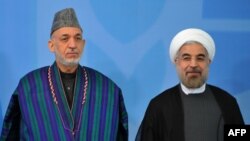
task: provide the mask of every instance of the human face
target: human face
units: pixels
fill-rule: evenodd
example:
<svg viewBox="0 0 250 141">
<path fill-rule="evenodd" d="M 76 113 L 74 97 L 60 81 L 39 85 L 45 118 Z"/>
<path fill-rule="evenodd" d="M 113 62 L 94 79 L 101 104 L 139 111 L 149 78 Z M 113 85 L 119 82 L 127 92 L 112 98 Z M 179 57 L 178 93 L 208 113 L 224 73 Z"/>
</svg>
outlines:
<svg viewBox="0 0 250 141">
<path fill-rule="evenodd" d="M 193 43 L 188 43 L 183 45 L 180 49 L 175 60 L 175 64 L 176 66 L 177 72 L 182 83 L 188 88 L 198 88 L 202 86 L 206 81 L 208 76 L 209 66 L 210 62 L 211 62 L 208 56 L 207 50 L 199 43 L 195 42 L 191 42 Z"/>
<path fill-rule="evenodd" d="M 77 66 L 80 60 L 80 58 L 82 54 L 85 43 L 85 41 L 82 37 L 82 32 L 79 28 L 71 27 L 63 27 L 53 32 L 51 39 L 48 44 L 50 51 L 55 53 L 57 65 L 62 68 L 63 67 L 73 67 Z"/>
</svg>

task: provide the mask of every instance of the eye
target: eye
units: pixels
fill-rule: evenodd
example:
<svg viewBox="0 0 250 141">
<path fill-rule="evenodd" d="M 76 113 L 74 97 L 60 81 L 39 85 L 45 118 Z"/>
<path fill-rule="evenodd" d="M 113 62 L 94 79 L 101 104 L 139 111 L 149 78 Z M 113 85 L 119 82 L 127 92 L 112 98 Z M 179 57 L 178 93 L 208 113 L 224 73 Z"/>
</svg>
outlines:
<svg viewBox="0 0 250 141">
<path fill-rule="evenodd" d="M 197 61 L 201 62 L 205 61 L 206 57 L 205 59 L 205 56 L 200 56 L 196 58 L 197 60 Z"/>
<path fill-rule="evenodd" d="M 190 61 L 191 59 L 191 57 L 189 56 L 183 56 L 182 59 L 184 61 Z"/>
<path fill-rule="evenodd" d="M 76 36 L 76 38 L 75 38 L 77 41 L 82 40 L 82 36 Z"/>
<path fill-rule="evenodd" d="M 62 37 L 60 40 L 64 42 L 67 42 L 68 41 L 68 37 Z"/>
</svg>

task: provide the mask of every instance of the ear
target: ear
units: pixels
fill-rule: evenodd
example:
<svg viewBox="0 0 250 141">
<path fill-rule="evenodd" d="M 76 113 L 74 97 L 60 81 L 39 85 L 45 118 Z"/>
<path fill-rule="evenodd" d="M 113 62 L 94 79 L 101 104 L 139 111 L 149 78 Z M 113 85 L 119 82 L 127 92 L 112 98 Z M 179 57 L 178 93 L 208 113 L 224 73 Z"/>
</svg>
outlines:
<svg viewBox="0 0 250 141">
<path fill-rule="evenodd" d="M 210 65 L 212 61 L 209 59 L 209 63 Z"/>
<path fill-rule="evenodd" d="M 54 45 L 54 41 L 52 41 L 51 38 L 48 42 L 48 47 L 51 52 L 54 52 L 55 50 Z"/>
<path fill-rule="evenodd" d="M 178 57 L 175 57 L 174 62 L 174 64 L 177 64 L 178 59 L 176 58 Z"/>
<path fill-rule="evenodd" d="M 86 41 L 87 40 L 83 39 L 83 49 L 85 47 Z"/>
</svg>

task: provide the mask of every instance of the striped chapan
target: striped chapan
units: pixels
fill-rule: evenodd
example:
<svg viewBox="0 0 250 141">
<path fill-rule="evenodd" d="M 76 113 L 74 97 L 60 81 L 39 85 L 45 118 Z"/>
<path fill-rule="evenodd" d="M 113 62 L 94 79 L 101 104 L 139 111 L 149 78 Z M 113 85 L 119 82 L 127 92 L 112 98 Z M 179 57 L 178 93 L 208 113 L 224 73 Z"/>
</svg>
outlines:
<svg viewBox="0 0 250 141">
<path fill-rule="evenodd" d="M 97 71 L 87 67 L 78 66 L 76 77 L 75 90 L 72 108 L 71 110 L 67 103 L 67 99 L 65 95 L 59 70 L 55 63 L 50 67 L 44 67 L 31 72 L 26 75 L 20 80 L 19 84 L 12 97 L 5 116 L 0 140 L 11 140 L 52 141 L 105 141 L 128 140 L 128 118 L 124 103 L 123 97 L 120 88 L 111 80 Z"/>
</svg>

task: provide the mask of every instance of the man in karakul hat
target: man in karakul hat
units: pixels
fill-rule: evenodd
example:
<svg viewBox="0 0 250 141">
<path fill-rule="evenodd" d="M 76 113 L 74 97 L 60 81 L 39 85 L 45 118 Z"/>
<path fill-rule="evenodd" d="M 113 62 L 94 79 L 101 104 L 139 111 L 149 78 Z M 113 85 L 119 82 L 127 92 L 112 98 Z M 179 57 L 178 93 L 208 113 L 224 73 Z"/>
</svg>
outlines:
<svg viewBox="0 0 250 141">
<path fill-rule="evenodd" d="M 40 140 L 44 141 L 53 140 L 81 141 L 88 140 L 104 140 L 109 141 L 124 140 L 128 140 L 128 117 L 124 103 L 121 89 L 110 79 L 94 69 L 79 65 L 79 61 L 85 45 L 85 41 L 82 35 L 82 29 L 72 8 L 67 8 L 56 13 L 54 19 L 51 30 L 51 37 L 48 42 L 49 50 L 55 54 L 55 62 L 50 66 L 43 67 L 30 72 L 22 78 L 12 96 L 5 116 L 0 140 L 8 140 L 12 141 L 17 140 Z"/>
<path fill-rule="evenodd" d="M 170 59 L 175 65 L 180 80 L 180 84 L 166 90 L 151 100 L 145 113 L 144 118 L 138 131 L 136 140 L 141 141 L 223 141 L 223 135 L 224 137 L 223 128 L 224 124 L 244 124 L 244 122 L 239 108 L 236 99 L 227 92 L 215 86 L 210 85 L 206 83 L 208 75 L 210 62 L 212 62 L 215 54 L 215 44 L 211 36 L 206 32 L 200 29 L 190 28 L 191 29 L 186 29 L 178 33 L 173 39 L 170 45 Z"/>
</svg>

